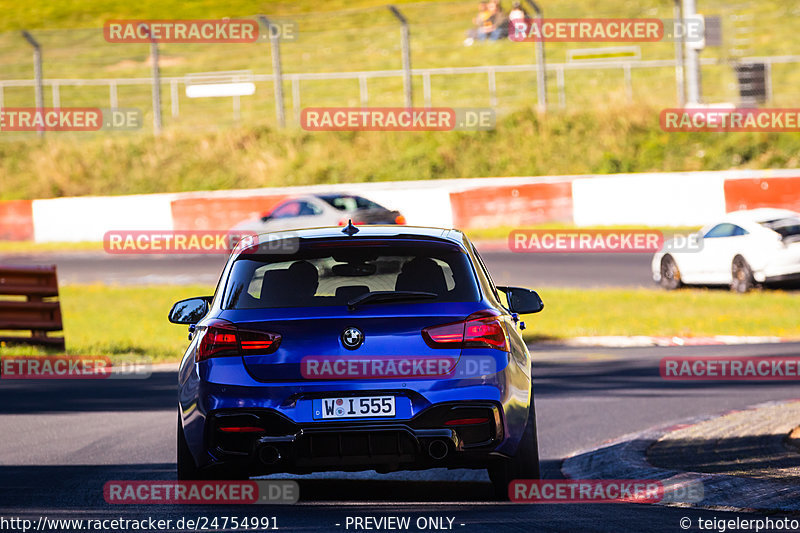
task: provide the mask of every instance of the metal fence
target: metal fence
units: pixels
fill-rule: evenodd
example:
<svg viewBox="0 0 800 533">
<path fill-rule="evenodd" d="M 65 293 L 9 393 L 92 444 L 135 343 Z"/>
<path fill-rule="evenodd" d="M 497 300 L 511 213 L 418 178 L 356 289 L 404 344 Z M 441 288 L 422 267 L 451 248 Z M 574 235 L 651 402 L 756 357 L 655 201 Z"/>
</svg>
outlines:
<svg viewBox="0 0 800 533">
<path fill-rule="evenodd" d="M 41 105 L 35 99 L 33 50 L 18 32 L 0 34 L 0 106 L 59 106 L 140 107 L 155 124 L 162 112 L 167 115 L 166 126 L 209 127 L 239 122 L 281 123 L 285 105 L 289 125 L 297 125 L 303 106 L 405 106 L 411 97 L 418 106 L 489 106 L 502 111 L 536 104 L 539 90 L 533 43 L 504 42 L 463 44 L 476 5 L 472 1 L 405 5 L 399 10 L 408 24 L 405 28 L 386 7 L 293 17 L 299 29 L 295 39 L 278 43 L 267 40 L 249 44 L 159 44 L 157 54 L 149 44 L 108 44 L 99 29 L 29 32 L 41 48 L 44 92 Z M 723 45 L 705 49 L 700 56 L 703 103 L 742 101 L 742 71 L 763 64 L 763 94 L 757 102 L 788 106 L 800 99 L 799 49 L 794 49 L 791 19 L 800 16 L 800 6 L 748 3 L 734 5 L 718 0 L 701 3 L 701 12 L 717 15 L 722 23 Z M 587 43 L 545 43 L 548 108 L 574 109 L 620 105 L 674 106 L 678 101 L 676 48 L 672 42 L 638 44 L 637 59 L 580 62 L 570 60 L 576 48 L 587 48 Z M 545 17 L 671 17 L 675 14 L 669 2 L 622 13 L 598 10 L 589 1 L 573 0 L 568 4 L 545 8 Z M 257 88 L 252 96 L 196 99 L 186 98 L 186 87 L 197 82 L 195 72 L 216 71 L 218 81 L 250 80 Z M 155 71 L 161 72 L 158 87 L 166 96 L 155 114 L 152 95 Z M 288 20 L 271 18 L 273 24 Z M 277 88 L 276 75 L 284 82 Z M 281 48 L 276 60 L 276 43 Z"/>
</svg>

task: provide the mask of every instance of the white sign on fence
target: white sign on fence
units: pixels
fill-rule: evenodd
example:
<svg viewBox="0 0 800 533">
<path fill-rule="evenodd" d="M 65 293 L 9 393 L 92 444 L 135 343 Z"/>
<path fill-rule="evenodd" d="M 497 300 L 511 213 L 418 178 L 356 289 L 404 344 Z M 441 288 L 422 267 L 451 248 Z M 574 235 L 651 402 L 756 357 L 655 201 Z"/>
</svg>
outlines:
<svg viewBox="0 0 800 533">
<path fill-rule="evenodd" d="M 252 71 L 227 71 L 221 72 L 190 74 L 185 77 L 186 96 L 190 98 L 219 97 L 234 97 L 252 95 L 255 91 L 255 85 L 253 79 Z"/>
</svg>

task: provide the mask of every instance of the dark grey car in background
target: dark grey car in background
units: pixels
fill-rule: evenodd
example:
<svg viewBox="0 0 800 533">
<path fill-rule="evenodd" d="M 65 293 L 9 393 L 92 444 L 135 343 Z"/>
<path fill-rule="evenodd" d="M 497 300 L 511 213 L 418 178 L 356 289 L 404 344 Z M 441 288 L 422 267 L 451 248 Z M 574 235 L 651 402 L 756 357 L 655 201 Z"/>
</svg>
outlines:
<svg viewBox="0 0 800 533">
<path fill-rule="evenodd" d="M 351 219 L 354 224 L 406 224 L 405 218 L 400 212 L 388 209 L 372 201 L 360 196 L 344 194 L 325 194 L 323 195 L 308 195 L 295 197 L 285 200 L 276 206 L 269 214 L 257 219 L 244 221 L 235 226 L 231 231 L 254 231 L 260 233 L 329 226 L 346 226 Z"/>
</svg>

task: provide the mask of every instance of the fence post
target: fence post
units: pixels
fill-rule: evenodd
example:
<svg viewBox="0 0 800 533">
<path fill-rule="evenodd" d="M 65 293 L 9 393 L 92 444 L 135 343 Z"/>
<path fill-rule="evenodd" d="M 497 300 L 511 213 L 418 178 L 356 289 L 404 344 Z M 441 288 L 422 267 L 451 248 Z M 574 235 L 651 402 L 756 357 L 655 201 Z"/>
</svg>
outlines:
<svg viewBox="0 0 800 533">
<path fill-rule="evenodd" d="M 765 96 L 766 102 L 772 103 L 773 97 L 772 72 L 772 61 L 765 61 Z"/>
<path fill-rule="evenodd" d="M 172 118 L 177 118 L 179 115 L 179 98 L 178 81 L 174 79 L 170 81 L 170 94 L 171 114 Z"/>
<path fill-rule="evenodd" d="M 51 82 L 52 104 L 54 108 L 60 108 L 60 89 L 58 83 L 54 82 Z"/>
<path fill-rule="evenodd" d="M 34 56 L 33 54 L 34 64 L 35 90 L 35 105 L 37 110 L 44 108 L 43 97 L 42 59 L 40 45 L 29 32 L 23 30 L 22 35 L 26 40 L 34 49 Z M 37 131 L 39 137 L 44 137 L 44 129 L 40 127 Z"/>
<path fill-rule="evenodd" d="M 402 35 L 401 39 L 402 49 L 402 56 L 404 76 L 405 107 L 409 108 L 413 107 L 413 92 L 411 70 L 410 47 L 409 38 L 410 40 L 408 21 L 395 6 L 391 5 L 387 7 L 397 19 L 401 22 L 402 28 Z"/>
<path fill-rule="evenodd" d="M 544 41 L 540 38 L 535 41 L 537 65 L 537 83 L 538 105 L 538 109 L 541 114 L 547 111 L 547 99 L 546 70 L 544 48 Z M 532 7 L 536 14 L 536 19 L 541 23 L 543 16 L 542 10 L 534 0 L 526 0 L 528 4 Z"/>
<path fill-rule="evenodd" d="M 114 109 L 118 108 L 118 100 L 117 85 L 115 81 L 111 81 L 109 84 L 109 90 L 110 108 Z"/>
<path fill-rule="evenodd" d="M 557 76 L 558 95 L 559 101 L 559 108 L 566 108 L 565 82 L 565 76 L 564 67 L 560 66 L 556 72 Z"/>
<path fill-rule="evenodd" d="M 701 100 L 701 75 L 699 57 L 699 50 L 694 47 L 691 43 L 685 42 L 686 68 L 687 96 L 688 105 L 699 104 Z M 686 27 L 686 21 L 691 17 L 696 17 L 696 0 L 683 0 L 683 17 L 684 27 Z"/>
<path fill-rule="evenodd" d="M 291 78 L 292 94 L 292 102 L 294 111 L 296 127 L 297 126 L 301 125 L 301 100 L 300 83 L 298 78 L 295 76 Z"/>
<path fill-rule="evenodd" d="M 359 83 L 360 101 L 362 107 L 367 107 L 369 102 L 368 89 L 368 84 L 366 76 L 362 75 L 359 75 Z"/>
<path fill-rule="evenodd" d="M 675 48 L 676 64 L 675 69 L 678 103 L 678 107 L 684 107 L 686 100 L 686 91 L 684 79 L 684 36 L 685 28 L 680 28 L 681 32 L 681 39 L 675 39 Z M 673 36 L 675 28 L 678 24 L 684 25 L 682 17 L 681 0 L 674 0 L 673 19 Z"/>
<path fill-rule="evenodd" d="M 160 134 L 162 128 L 161 105 L 161 96 L 160 77 L 158 44 L 146 24 L 140 22 L 139 27 L 143 29 L 149 37 L 151 42 L 151 47 L 153 87 L 152 89 L 153 107 L 154 135 Z"/>
<path fill-rule="evenodd" d="M 279 127 L 285 128 L 285 113 L 283 93 L 283 81 L 279 38 L 278 32 L 273 32 L 271 28 L 271 23 L 266 16 L 260 16 L 259 18 L 266 27 L 269 37 L 271 49 L 271 56 L 273 68 L 274 93 L 275 95 L 276 115 Z"/>
<path fill-rule="evenodd" d="M 631 67 L 630 63 L 625 63 L 623 67 L 625 84 L 626 96 L 629 102 L 633 102 L 633 93 L 631 73 Z"/>
<path fill-rule="evenodd" d="M 497 107 L 496 77 L 496 70 L 493 68 L 488 69 L 489 98 L 490 102 L 490 107 L 494 108 Z"/>
<path fill-rule="evenodd" d="M 429 108 L 432 107 L 431 81 L 430 76 L 430 72 L 425 72 L 423 75 L 423 96 L 425 104 L 425 107 Z"/>
</svg>

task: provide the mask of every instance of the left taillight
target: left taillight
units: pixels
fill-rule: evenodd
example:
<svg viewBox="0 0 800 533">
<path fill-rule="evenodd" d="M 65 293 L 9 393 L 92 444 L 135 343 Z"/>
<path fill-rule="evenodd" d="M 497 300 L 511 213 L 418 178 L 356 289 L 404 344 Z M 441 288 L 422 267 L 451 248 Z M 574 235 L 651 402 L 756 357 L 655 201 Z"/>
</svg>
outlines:
<svg viewBox="0 0 800 533">
<path fill-rule="evenodd" d="M 492 348 L 508 352 L 508 339 L 499 312 L 492 310 L 476 312 L 469 316 L 463 321 L 428 327 L 422 330 L 422 334 L 427 344 L 434 348 Z"/>
<path fill-rule="evenodd" d="M 265 355 L 275 352 L 280 344 L 281 336 L 277 333 L 246 330 L 239 329 L 233 324 L 227 321 L 217 319 L 211 321 L 205 326 L 196 351 L 195 358 L 196 362 L 207 360 L 211 358 L 250 355 Z"/>
</svg>

